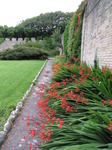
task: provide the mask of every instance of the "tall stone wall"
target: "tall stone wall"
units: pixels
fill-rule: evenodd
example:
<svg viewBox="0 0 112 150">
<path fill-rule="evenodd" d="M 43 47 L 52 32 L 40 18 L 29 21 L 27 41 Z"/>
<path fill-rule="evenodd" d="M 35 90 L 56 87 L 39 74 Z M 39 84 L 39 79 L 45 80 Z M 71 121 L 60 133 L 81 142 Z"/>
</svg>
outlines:
<svg viewBox="0 0 112 150">
<path fill-rule="evenodd" d="M 4 42 L 1 44 L 0 45 L 0 52 L 5 50 L 9 48 L 13 48 L 14 45 L 19 44 L 17 45 L 22 44 L 26 42 L 26 39 L 21 38 L 15 39 L 17 38 L 10 38 L 12 39 L 6 38 Z M 33 38 L 29 39 L 33 42 L 35 42 L 35 38 Z"/>
<path fill-rule="evenodd" d="M 112 67 L 112 0 L 88 0 L 87 7 L 86 5 L 85 11 L 83 23 L 82 40 L 81 55 L 81 59 L 82 61 L 86 61 L 88 65 L 94 65 L 95 54 L 96 54 L 99 62 L 99 65 L 102 66 L 106 65 L 110 67 Z"/>
</svg>

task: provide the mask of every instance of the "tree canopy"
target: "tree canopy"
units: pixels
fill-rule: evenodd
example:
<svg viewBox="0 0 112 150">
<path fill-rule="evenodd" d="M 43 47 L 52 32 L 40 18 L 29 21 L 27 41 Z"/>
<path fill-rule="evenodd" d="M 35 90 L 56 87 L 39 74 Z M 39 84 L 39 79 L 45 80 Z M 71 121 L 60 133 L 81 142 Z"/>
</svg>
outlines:
<svg viewBox="0 0 112 150">
<path fill-rule="evenodd" d="M 58 28 L 59 29 L 61 33 L 63 33 L 65 29 L 65 27 L 68 21 L 72 16 L 73 15 L 72 11 L 71 13 L 66 13 L 59 11 L 58 12 L 54 12 L 42 14 L 36 17 L 31 18 L 21 22 L 20 24 L 15 27 L 11 27 L 3 26 L 5 27 L 0 26 L 0 37 L 11 37 L 9 38 L 14 37 L 19 37 L 17 38 L 22 37 L 30 37 L 28 38 L 35 37 L 41 37 L 43 38 L 47 36 L 47 37 L 51 36 L 53 31 Z"/>
</svg>

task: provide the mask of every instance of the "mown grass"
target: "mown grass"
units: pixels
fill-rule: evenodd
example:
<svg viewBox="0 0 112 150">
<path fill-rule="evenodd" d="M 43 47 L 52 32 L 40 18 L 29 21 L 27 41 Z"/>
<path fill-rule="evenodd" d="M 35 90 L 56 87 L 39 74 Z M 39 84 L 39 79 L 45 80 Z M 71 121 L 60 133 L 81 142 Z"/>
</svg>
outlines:
<svg viewBox="0 0 112 150">
<path fill-rule="evenodd" d="M 3 128 L 3 126 L 6 120 L 10 114 L 10 113 L 16 106 L 16 105 L 20 100 L 23 96 L 26 91 L 30 85 L 32 81 L 35 77 L 41 68 L 45 61 L 36 61 L 32 60 L 34 61 L 0 61 L 0 130 L 4 129 Z"/>
</svg>

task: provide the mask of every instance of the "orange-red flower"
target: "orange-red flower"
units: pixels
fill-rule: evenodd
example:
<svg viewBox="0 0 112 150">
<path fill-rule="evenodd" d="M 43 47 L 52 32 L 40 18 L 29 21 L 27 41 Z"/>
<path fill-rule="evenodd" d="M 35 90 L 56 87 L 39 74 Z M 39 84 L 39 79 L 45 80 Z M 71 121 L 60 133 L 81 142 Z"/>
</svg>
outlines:
<svg viewBox="0 0 112 150">
<path fill-rule="evenodd" d="M 109 126 L 108 130 L 112 132 L 112 123 L 110 123 Z"/>
<path fill-rule="evenodd" d="M 106 101 L 102 99 L 100 102 L 103 106 L 106 102 Z"/>
</svg>

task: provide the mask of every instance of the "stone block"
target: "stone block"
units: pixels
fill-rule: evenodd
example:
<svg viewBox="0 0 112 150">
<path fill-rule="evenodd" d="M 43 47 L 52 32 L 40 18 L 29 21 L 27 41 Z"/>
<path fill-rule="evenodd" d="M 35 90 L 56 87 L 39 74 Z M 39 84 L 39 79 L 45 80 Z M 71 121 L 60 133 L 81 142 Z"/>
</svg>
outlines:
<svg viewBox="0 0 112 150">
<path fill-rule="evenodd" d="M 5 131 L 1 131 L 0 134 L 0 146 L 2 143 L 6 138 L 6 132 Z"/>
<path fill-rule="evenodd" d="M 36 41 L 35 38 L 31 38 L 31 41 L 34 42 Z"/>
</svg>

